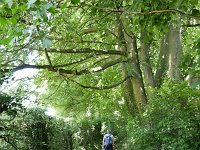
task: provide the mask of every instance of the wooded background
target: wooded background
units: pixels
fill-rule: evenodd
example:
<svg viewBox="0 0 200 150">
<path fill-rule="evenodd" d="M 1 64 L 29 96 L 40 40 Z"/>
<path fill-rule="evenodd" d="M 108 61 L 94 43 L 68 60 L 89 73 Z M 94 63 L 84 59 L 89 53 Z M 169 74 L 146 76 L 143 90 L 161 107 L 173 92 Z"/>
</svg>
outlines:
<svg viewBox="0 0 200 150">
<path fill-rule="evenodd" d="M 31 149 L 36 150 L 63 149 L 84 149 L 89 150 L 100 149 L 103 135 L 106 129 L 111 129 L 116 139 L 115 149 L 156 150 L 170 149 L 183 150 L 198 150 L 200 146 L 200 91 L 200 11 L 200 5 L 198 0 L 110 0 L 70 0 L 1 0 L 0 5 L 0 83 L 1 87 L 0 98 L 0 149 Z M 32 70 L 38 70 L 34 76 L 17 79 L 13 74 L 29 68 L 29 75 L 33 74 Z M 45 112 L 48 107 L 54 107 L 58 116 L 48 116 Z M 25 101 L 34 101 L 35 107 L 28 108 L 23 105 Z M 13 88 L 13 83 L 17 83 L 17 87 Z"/>
</svg>

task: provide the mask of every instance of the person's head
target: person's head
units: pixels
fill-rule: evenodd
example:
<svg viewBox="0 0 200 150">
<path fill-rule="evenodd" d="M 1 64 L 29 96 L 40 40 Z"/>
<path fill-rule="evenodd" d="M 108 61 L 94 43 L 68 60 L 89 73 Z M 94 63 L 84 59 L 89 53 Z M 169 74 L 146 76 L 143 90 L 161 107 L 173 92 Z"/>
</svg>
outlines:
<svg viewBox="0 0 200 150">
<path fill-rule="evenodd" d="M 108 128 L 106 132 L 108 134 L 110 134 L 111 132 Z"/>
</svg>

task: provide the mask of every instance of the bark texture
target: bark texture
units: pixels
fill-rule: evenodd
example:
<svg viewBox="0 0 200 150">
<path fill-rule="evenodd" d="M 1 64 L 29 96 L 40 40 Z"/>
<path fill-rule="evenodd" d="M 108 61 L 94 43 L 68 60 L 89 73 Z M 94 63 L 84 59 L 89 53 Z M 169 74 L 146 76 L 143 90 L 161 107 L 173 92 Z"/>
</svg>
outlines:
<svg viewBox="0 0 200 150">
<path fill-rule="evenodd" d="M 150 41 L 145 41 L 145 37 L 148 36 L 147 33 L 147 31 L 143 30 L 141 33 L 141 62 L 144 78 L 145 83 L 147 86 L 147 87 L 151 86 L 149 87 L 155 87 L 155 83 L 153 74 L 152 70 L 152 66 L 150 60 L 149 52 L 150 48 Z"/>
<path fill-rule="evenodd" d="M 168 52 L 168 34 L 164 36 L 163 37 L 161 41 L 160 48 L 159 56 L 158 61 L 158 62 L 155 75 L 155 81 L 156 87 L 160 87 L 163 81 L 163 78 L 166 72 L 167 68 Z"/>
<path fill-rule="evenodd" d="M 127 107 L 132 116 L 135 116 L 139 111 L 134 93 L 132 82 L 132 79 L 130 78 L 126 80 L 122 86 L 123 94 Z M 119 17 L 117 19 L 117 34 L 119 38 L 118 40 L 117 49 L 128 54 L 129 53 L 128 50 L 125 45 L 126 45 L 124 37 L 122 23 Z M 130 69 L 131 69 L 130 61 L 126 63 L 124 62 L 121 63 L 122 74 L 123 78 L 131 75 Z M 127 61 L 130 57 L 130 55 L 127 55 Z"/>
<path fill-rule="evenodd" d="M 131 74 L 132 76 L 129 81 L 128 79 L 126 85 L 126 90 L 128 91 L 129 95 L 128 96 L 131 101 L 130 101 L 133 106 L 134 107 L 135 107 L 137 111 L 134 112 L 138 113 L 139 111 L 139 113 L 143 111 L 147 103 L 146 93 L 145 92 L 144 85 L 143 81 L 142 74 L 139 63 L 138 51 L 137 47 L 136 38 L 132 32 L 130 31 L 129 30 L 128 26 L 129 18 L 127 18 L 123 16 L 122 15 L 120 19 L 121 24 L 121 28 L 123 35 L 123 37 L 128 59 L 129 61 L 128 65 L 124 66 L 123 67 L 123 72 L 130 75 Z"/>
<path fill-rule="evenodd" d="M 169 45 L 168 44 L 169 49 L 168 66 L 169 66 L 168 69 L 168 77 L 172 80 L 180 80 L 180 71 L 179 66 L 181 62 L 182 48 L 181 31 L 181 27 L 179 26 L 176 27 L 170 26 L 169 37 L 168 41 Z"/>
</svg>

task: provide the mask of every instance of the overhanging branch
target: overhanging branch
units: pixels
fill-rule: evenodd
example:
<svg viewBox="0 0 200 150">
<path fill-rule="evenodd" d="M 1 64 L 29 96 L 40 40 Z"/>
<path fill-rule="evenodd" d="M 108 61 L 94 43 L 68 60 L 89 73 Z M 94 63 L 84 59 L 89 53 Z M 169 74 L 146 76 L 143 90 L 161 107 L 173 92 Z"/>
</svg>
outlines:
<svg viewBox="0 0 200 150">
<path fill-rule="evenodd" d="M 60 74 L 65 74 L 80 75 L 93 73 L 102 71 L 121 62 L 123 60 L 120 58 L 113 60 L 104 64 L 101 66 L 96 67 L 88 69 L 76 70 L 76 69 L 74 70 L 64 69 L 57 66 L 45 65 L 37 65 L 23 64 L 14 68 L 12 71 L 14 72 L 19 70 L 26 69 L 46 69 L 53 72 L 58 72 Z"/>
<path fill-rule="evenodd" d="M 80 87 L 85 88 L 96 90 L 106 90 L 114 88 L 120 85 L 128 79 L 132 77 L 133 76 L 128 76 L 126 77 L 122 80 L 118 82 L 117 83 L 112 85 L 106 86 L 97 87 L 84 85 L 74 80 L 70 79 L 69 80 L 74 83 L 75 83 L 80 86 Z"/>
<path fill-rule="evenodd" d="M 200 24 L 188 24 L 184 25 L 181 26 L 185 27 L 199 27 L 200 25 Z"/>
<path fill-rule="evenodd" d="M 70 53 L 75 54 L 79 53 L 79 54 L 83 53 L 81 54 L 88 53 L 100 54 L 115 55 L 120 55 L 125 56 L 125 53 L 121 51 L 113 50 L 98 50 L 89 48 L 73 49 L 57 49 L 51 48 L 47 50 L 47 52 L 54 53 L 65 53 L 69 54 Z M 31 48 L 34 50 L 42 51 L 43 50 Z"/>
<path fill-rule="evenodd" d="M 79 60 L 68 63 L 64 64 L 56 65 L 53 66 L 56 68 L 65 67 L 76 64 L 83 62 L 93 57 L 95 55 L 93 54 L 89 54 L 89 55 L 80 59 Z"/>
<path fill-rule="evenodd" d="M 24 69 L 49 69 L 52 67 L 49 65 L 35 65 L 25 64 L 21 64 L 23 65 L 18 66 L 11 70 L 14 72 L 17 71 Z"/>
<path fill-rule="evenodd" d="M 123 13 L 129 14 L 132 15 L 148 15 L 160 13 L 177 13 L 184 16 L 189 18 L 200 19 L 200 16 L 195 16 L 191 14 L 188 14 L 182 11 L 175 9 L 168 9 L 158 10 L 154 10 L 146 12 L 132 11 L 128 11 L 123 9 L 119 9 L 105 8 L 99 7 L 92 5 L 88 4 L 84 4 L 94 8 L 98 9 L 102 11 L 108 12 Z"/>
<path fill-rule="evenodd" d="M 18 150 L 18 148 L 15 144 L 10 141 L 9 136 L 10 135 L 0 135 L 0 139 L 1 137 L 5 142 L 9 144 L 16 150 Z"/>
<path fill-rule="evenodd" d="M 48 51 L 46 47 L 45 49 L 44 52 L 45 50 L 45 55 L 47 59 L 50 66 L 53 66 L 50 58 L 48 54 Z"/>
</svg>

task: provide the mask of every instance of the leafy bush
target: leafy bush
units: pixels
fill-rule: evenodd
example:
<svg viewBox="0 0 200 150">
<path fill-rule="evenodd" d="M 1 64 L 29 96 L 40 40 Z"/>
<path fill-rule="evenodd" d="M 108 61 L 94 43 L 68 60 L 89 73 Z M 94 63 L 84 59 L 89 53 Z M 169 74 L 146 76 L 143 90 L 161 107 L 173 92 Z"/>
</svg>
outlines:
<svg viewBox="0 0 200 150">
<path fill-rule="evenodd" d="M 17 141 L 15 137 L 17 134 L 16 130 L 16 126 L 15 122 L 17 122 L 17 115 L 18 115 L 23 112 L 24 108 L 22 105 L 22 98 L 19 98 L 21 97 L 14 94 L 12 95 L 14 96 L 4 93 L 0 92 L 0 149 L 8 149 L 12 150 L 14 147 L 16 150 Z"/>
<path fill-rule="evenodd" d="M 2 141 L 0 148 L 11 149 L 9 150 L 15 149 L 19 149 L 23 150 L 30 149 L 43 149 L 43 150 L 47 149 L 56 150 L 59 146 L 59 150 L 72 149 L 81 149 L 90 150 L 101 149 L 103 135 L 107 129 L 111 129 L 114 135 L 117 140 L 116 148 L 121 149 L 123 141 L 122 138 L 127 136 L 123 133 L 127 131 L 122 127 L 125 123 L 121 120 L 117 120 L 113 116 L 93 117 L 82 117 L 81 119 L 77 119 L 69 122 L 65 122 L 63 118 L 59 119 L 55 117 L 51 117 L 45 114 L 46 109 L 36 108 L 32 108 L 28 109 L 22 113 L 17 115 L 16 119 L 14 121 L 13 119 L 12 134 L 10 130 L 9 136 L 13 143 L 9 144 Z M 10 144 L 14 143 L 16 148 Z M 7 123 L 11 125 L 11 122 Z"/>
<path fill-rule="evenodd" d="M 153 95 L 146 110 L 143 114 L 142 119 L 142 123 L 137 119 L 129 124 L 128 130 L 131 131 L 129 141 L 130 142 L 129 149 L 155 150 L 157 149 L 160 150 L 194 150 L 200 148 L 200 113 L 200 95 L 199 91 L 192 89 L 185 84 L 187 83 L 182 83 L 176 84 L 168 82 L 160 89 L 153 90 Z"/>
</svg>

